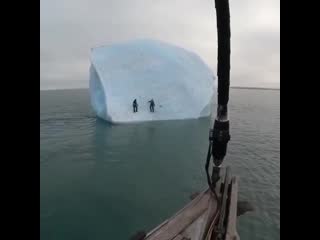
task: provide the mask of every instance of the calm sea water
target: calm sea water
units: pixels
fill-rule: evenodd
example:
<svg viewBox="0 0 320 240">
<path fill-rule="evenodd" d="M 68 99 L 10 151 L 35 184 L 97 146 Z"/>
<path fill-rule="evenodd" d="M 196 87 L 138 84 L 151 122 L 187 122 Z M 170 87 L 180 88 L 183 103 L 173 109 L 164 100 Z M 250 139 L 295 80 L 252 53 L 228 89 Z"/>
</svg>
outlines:
<svg viewBox="0 0 320 240">
<path fill-rule="evenodd" d="M 88 90 L 58 90 L 56 91 L 40 91 L 41 106 L 40 115 L 40 232 L 42 240 L 85 240 L 118 240 L 127 239 L 138 230 L 149 230 L 173 214 L 189 201 L 189 195 L 206 187 L 204 167 L 208 142 L 208 131 L 211 124 L 211 119 L 154 122 L 128 125 L 111 125 L 94 117 L 90 104 Z M 239 217 L 238 231 L 242 239 L 263 240 L 280 240 L 280 91 L 232 89 L 230 98 L 231 140 L 228 153 L 224 165 L 231 165 L 234 174 L 240 176 L 240 186 L 239 198 L 252 202 L 256 208 L 255 212 Z"/>
</svg>

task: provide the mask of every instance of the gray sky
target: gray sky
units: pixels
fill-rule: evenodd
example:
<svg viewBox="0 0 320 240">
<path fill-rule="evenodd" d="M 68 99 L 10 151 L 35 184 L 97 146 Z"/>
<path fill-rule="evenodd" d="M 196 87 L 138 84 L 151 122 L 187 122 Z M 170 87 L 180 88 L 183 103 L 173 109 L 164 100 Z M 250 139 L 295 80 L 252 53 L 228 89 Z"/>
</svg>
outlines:
<svg viewBox="0 0 320 240">
<path fill-rule="evenodd" d="M 196 53 L 216 72 L 217 59 L 216 20 L 214 0 L 41 0 L 40 25 L 40 89 L 81 88 L 88 88 L 90 48 L 101 45 L 138 38 L 151 38 L 165 41 L 183 47 Z M 231 15 L 231 85 L 236 86 L 280 88 L 280 0 L 229 0 Z"/>
</svg>

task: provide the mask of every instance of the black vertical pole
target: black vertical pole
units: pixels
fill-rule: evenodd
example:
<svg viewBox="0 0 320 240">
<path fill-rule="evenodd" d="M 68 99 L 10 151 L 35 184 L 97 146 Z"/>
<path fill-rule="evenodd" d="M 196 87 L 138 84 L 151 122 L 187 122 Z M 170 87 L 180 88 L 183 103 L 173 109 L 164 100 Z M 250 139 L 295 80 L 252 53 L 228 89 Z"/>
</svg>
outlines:
<svg viewBox="0 0 320 240">
<path fill-rule="evenodd" d="M 230 30 L 230 17 L 229 4 L 228 0 L 215 0 L 216 15 L 217 21 L 218 45 L 218 65 L 217 69 L 218 81 L 218 104 L 223 106 L 228 104 L 229 96 L 230 74 L 230 39 L 231 35 Z"/>
<path fill-rule="evenodd" d="M 216 166 L 220 166 L 226 154 L 227 146 L 228 141 L 230 140 L 229 129 L 228 111 L 227 106 L 229 98 L 230 72 L 230 19 L 229 4 L 228 0 L 215 0 L 215 4 L 217 21 L 218 47 L 218 65 L 217 69 L 218 81 L 218 101 L 217 116 L 215 120 L 214 126 L 211 134 L 210 134 L 212 142 L 212 154 L 214 163 Z"/>
<path fill-rule="evenodd" d="M 229 130 L 228 110 L 227 106 L 229 99 L 230 73 L 230 39 L 231 35 L 230 30 L 230 17 L 229 4 L 228 0 L 215 0 L 216 15 L 217 21 L 218 49 L 218 65 L 217 69 L 218 83 L 218 101 L 217 114 L 213 128 L 210 132 L 210 136 L 209 138 L 210 142 L 209 149 L 211 148 L 211 154 L 213 158 L 214 166 L 212 170 L 211 181 L 209 179 L 208 181 L 211 188 L 215 188 L 216 184 L 220 177 L 220 167 L 223 161 L 227 151 L 227 144 L 230 139 Z M 207 177 L 209 178 L 208 173 L 208 162 L 206 166 Z M 207 163 L 209 160 L 207 156 Z"/>
</svg>

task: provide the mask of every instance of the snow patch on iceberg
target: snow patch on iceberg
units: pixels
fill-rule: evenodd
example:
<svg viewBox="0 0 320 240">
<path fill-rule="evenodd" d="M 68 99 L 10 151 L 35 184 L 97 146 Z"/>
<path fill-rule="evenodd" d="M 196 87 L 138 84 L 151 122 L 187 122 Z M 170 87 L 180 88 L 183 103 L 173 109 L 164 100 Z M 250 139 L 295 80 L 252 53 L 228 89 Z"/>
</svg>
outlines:
<svg viewBox="0 0 320 240">
<path fill-rule="evenodd" d="M 136 40 L 128 42 L 93 48 L 91 54 L 91 62 L 89 86 L 92 106 L 97 116 L 103 119 L 114 123 L 159 120 L 192 119 L 209 116 L 211 113 L 216 91 L 216 79 L 213 73 L 207 65 L 195 54 L 182 48 L 171 45 L 163 42 L 152 40 Z M 150 114 L 148 101 L 153 98 L 155 102 L 155 112 Z M 138 106 L 138 112 L 133 114 L 132 101 L 137 98 Z"/>
</svg>

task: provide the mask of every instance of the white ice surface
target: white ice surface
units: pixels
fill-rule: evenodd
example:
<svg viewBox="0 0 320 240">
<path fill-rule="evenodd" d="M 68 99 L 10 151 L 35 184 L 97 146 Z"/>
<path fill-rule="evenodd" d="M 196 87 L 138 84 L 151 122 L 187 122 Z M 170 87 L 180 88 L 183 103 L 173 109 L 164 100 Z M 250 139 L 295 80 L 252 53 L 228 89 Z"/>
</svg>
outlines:
<svg viewBox="0 0 320 240">
<path fill-rule="evenodd" d="M 213 73 L 210 69 L 197 55 L 182 48 L 171 45 L 163 42 L 152 40 L 135 40 L 129 42 L 93 48 L 91 54 L 90 81 L 89 79 L 91 102 L 97 116 L 111 122 L 118 123 L 157 120 L 190 119 L 194 119 L 211 115 L 212 105 L 215 99 L 216 87 L 216 79 Z M 155 112 L 150 114 L 148 101 L 153 98 L 155 102 Z M 136 97 L 138 104 L 138 112 L 133 114 L 132 102 Z"/>
</svg>

